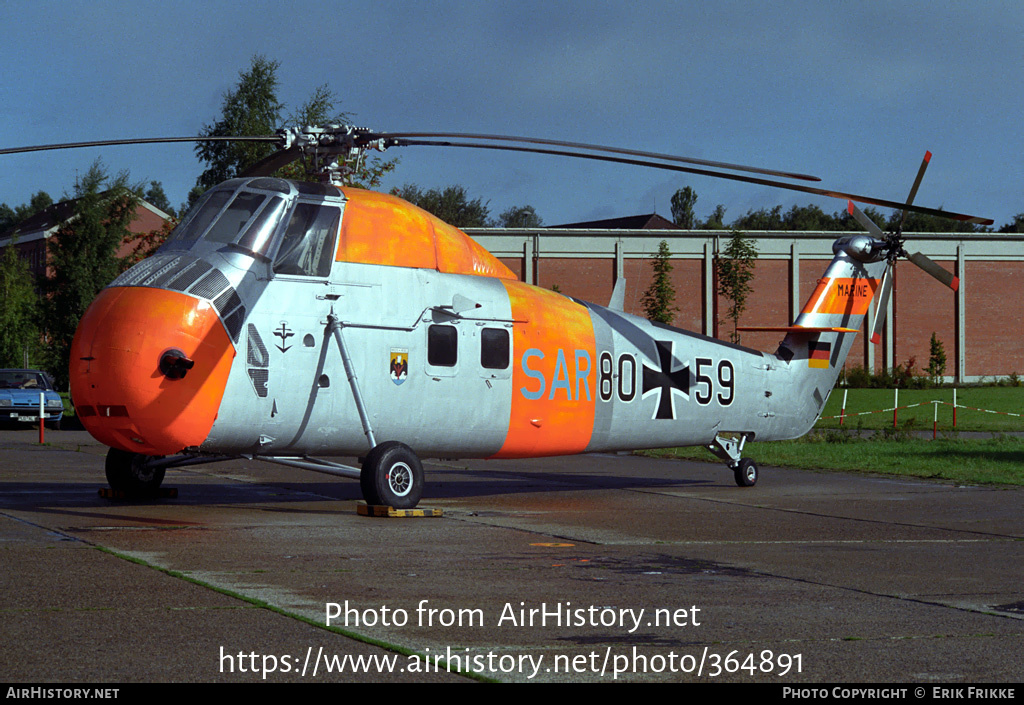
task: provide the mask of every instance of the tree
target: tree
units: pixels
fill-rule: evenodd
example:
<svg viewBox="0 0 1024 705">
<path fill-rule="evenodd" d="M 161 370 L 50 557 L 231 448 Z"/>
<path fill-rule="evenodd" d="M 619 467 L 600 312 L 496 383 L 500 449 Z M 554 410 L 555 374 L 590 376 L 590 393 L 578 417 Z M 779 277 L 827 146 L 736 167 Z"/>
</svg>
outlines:
<svg viewBox="0 0 1024 705">
<path fill-rule="evenodd" d="M 671 253 L 667 241 L 661 240 L 658 252 L 652 256 L 652 268 L 654 275 L 652 282 L 641 298 L 646 318 L 652 321 L 667 324 L 671 324 L 678 309 L 674 304 L 675 292 L 671 284 L 670 275 L 673 268 L 671 262 Z"/>
<path fill-rule="evenodd" d="M 14 228 L 28 218 L 53 204 L 52 198 L 45 191 L 40 191 L 32 196 L 29 203 L 12 208 L 5 203 L 0 204 L 0 235 Z"/>
<path fill-rule="evenodd" d="M 815 205 L 801 206 L 793 205 L 783 218 L 783 228 L 787 230 L 804 231 L 826 231 L 835 229 L 835 222 L 832 217 L 824 213 L 821 208 Z"/>
<path fill-rule="evenodd" d="M 145 259 L 156 254 L 157 250 L 163 245 L 179 222 L 177 218 L 172 216 L 169 220 L 165 221 L 161 227 L 142 234 L 127 231 L 122 241 L 122 246 L 128 248 L 128 252 L 120 261 L 120 270 L 124 271 Z"/>
<path fill-rule="evenodd" d="M 733 343 L 740 343 L 740 338 L 737 329 L 739 319 L 746 307 L 746 302 L 751 290 L 750 282 L 753 277 L 758 253 L 753 240 L 746 237 L 744 232 L 734 229 L 728 244 L 716 260 L 715 264 L 718 280 L 718 294 L 730 301 L 727 317 L 733 321 L 734 330 L 730 338 Z"/>
<path fill-rule="evenodd" d="M 273 135 L 280 121 L 280 115 L 283 108 L 277 97 L 277 71 L 279 63 L 257 54 L 252 60 L 249 70 L 240 72 L 239 84 L 224 96 L 221 119 L 214 124 L 204 126 L 200 136 L 212 137 Z M 274 151 L 273 142 L 199 142 L 195 148 L 197 157 L 208 164 L 208 168 L 198 177 L 196 186 L 190 194 L 190 204 L 208 189 L 237 175 Z"/>
<path fill-rule="evenodd" d="M 697 194 L 691 187 L 687 186 L 682 189 L 677 190 L 671 199 L 671 210 L 674 223 L 681 228 L 687 230 L 694 230 L 698 225 L 695 215 L 695 208 L 697 200 Z"/>
<path fill-rule="evenodd" d="M 888 225 L 889 229 L 894 229 L 902 222 L 902 232 L 943 232 L 972 233 L 982 231 L 979 227 L 967 222 L 952 220 L 947 218 L 913 212 L 907 212 L 904 219 L 902 211 L 894 211 L 889 218 Z"/>
<path fill-rule="evenodd" d="M 748 211 L 747 214 L 736 219 L 730 226 L 734 229 L 750 230 L 761 231 L 776 231 L 784 229 L 783 217 L 781 211 L 781 206 L 776 206 L 770 210 L 762 209 L 756 211 L 752 210 Z"/>
<path fill-rule="evenodd" d="M 1024 213 L 1020 213 L 1015 215 L 1010 222 L 1000 228 L 998 232 L 1003 233 L 1024 233 Z"/>
<path fill-rule="evenodd" d="M 947 363 L 946 355 L 942 341 L 938 339 L 936 333 L 933 331 L 930 341 L 930 354 L 929 363 L 927 369 L 928 374 L 934 384 L 940 384 L 942 376 L 945 374 Z"/>
<path fill-rule="evenodd" d="M 34 351 L 38 344 L 38 300 L 27 264 L 20 257 L 13 241 L 0 253 L 0 300 L 3 304 L 0 308 L 0 367 L 22 367 L 25 363 L 26 351 Z"/>
<path fill-rule="evenodd" d="M 522 206 L 511 207 L 499 215 L 497 223 L 499 227 L 506 228 L 537 228 L 542 227 L 542 220 L 537 214 L 533 206 L 527 205 Z"/>
<path fill-rule="evenodd" d="M 779 205 L 769 209 L 750 210 L 731 224 L 732 228 L 747 231 L 819 231 L 823 232 L 842 231 L 863 231 L 862 226 L 845 210 L 828 214 L 816 205 L 799 206 L 794 205 L 784 214 Z M 892 226 L 885 216 L 872 207 L 867 207 L 862 211 L 882 229 Z"/>
<path fill-rule="evenodd" d="M 150 182 L 150 186 L 141 196 L 145 201 L 173 217 L 177 216 L 173 208 L 172 208 L 160 182 L 155 180 Z"/>
<path fill-rule="evenodd" d="M 97 159 L 77 185 L 73 215 L 59 226 L 54 236 L 49 239 L 48 248 L 51 276 L 43 281 L 44 301 L 44 331 L 53 358 L 47 361 L 59 387 L 67 385 L 69 352 L 74 332 L 81 317 L 98 292 L 117 276 L 122 267 L 116 251 L 129 233 L 128 227 L 134 217 L 138 199 L 137 190 L 128 186 L 126 172 L 111 180 L 101 162 Z"/>
<path fill-rule="evenodd" d="M 414 185 L 407 184 L 400 188 L 392 189 L 391 193 L 431 213 L 449 224 L 459 228 L 472 227 L 487 227 L 489 223 L 489 209 L 480 197 L 470 201 L 463 186 L 455 185 L 448 186 L 442 190 L 432 189 L 425 191 Z"/>
<path fill-rule="evenodd" d="M 281 121 L 286 107 L 277 97 L 279 63 L 256 54 L 247 71 L 240 72 L 238 85 L 225 95 L 221 119 L 215 123 L 204 127 L 202 136 L 264 136 L 273 134 L 281 127 L 321 126 L 350 123 L 350 116 L 338 109 L 336 96 L 327 85 L 318 86 L 311 97 L 297 110 Z M 226 180 L 237 176 L 274 151 L 276 147 L 272 142 L 212 142 L 197 144 L 196 155 L 208 165 L 189 195 L 189 207 L 205 191 Z M 363 159 L 343 180 L 346 185 L 367 188 L 378 187 L 384 174 L 396 168 L 397 159 L 383 160 L 371 156 Z M 295 180 L 319 181 L 319 172 L 314 163 L 298 160 L 278 170 L 277 175 Z"/>
<path fill-rule="evenodd" d="M 726 207 L 722 204 L 718 204 L 707 220 L 700 224 L 700 228 L 708 230 L 720 230 L 725 229 L 724 219 L 726 211 Z"/>
</svg>

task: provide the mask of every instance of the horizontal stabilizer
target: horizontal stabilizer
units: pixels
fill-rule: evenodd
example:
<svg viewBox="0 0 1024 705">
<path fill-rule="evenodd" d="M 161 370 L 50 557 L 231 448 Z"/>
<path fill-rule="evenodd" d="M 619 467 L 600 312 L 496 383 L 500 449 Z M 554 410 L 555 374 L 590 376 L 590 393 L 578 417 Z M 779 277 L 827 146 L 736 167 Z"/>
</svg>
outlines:
<svg viewBox="0 0 1024 705">
<path fill-rule="evenodd" d="M 738 327 L 737 331 L 752 331 L 754 332 L 763 331 L 797 332 L 814 333 L 833 332 L 838 333 L 857 333 L 858 329 L 839 327 L 817 327 L 795 326 L 777 326 L 775 327 L 769 326 L 767 327 Z"/>
</svg>

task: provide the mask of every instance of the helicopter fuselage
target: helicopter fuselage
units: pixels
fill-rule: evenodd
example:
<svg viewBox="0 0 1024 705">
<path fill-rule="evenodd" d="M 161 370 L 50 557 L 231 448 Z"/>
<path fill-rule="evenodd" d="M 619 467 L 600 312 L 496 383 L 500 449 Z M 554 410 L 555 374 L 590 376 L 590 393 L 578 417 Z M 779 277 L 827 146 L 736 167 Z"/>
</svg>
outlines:
<svg viewBox="0 0 1024 705">
<path fill-rule="evenodd" d="M 763 441 L 805 434 L 820 413 L 864 312 L 882 264 L 859 263 L 840 251 L 801 318 L 816 329 L 792 328 L 776 355 L 760 352 L 671 327 L 519 282 L 503 264 L 459 231 L 397 198 L 353 189 L 264 178 L 232 180 L 208 192 L 158 253 L 127 271 L 100 294 L 82 320 L 72 350 L 72 395 L 86 428 L 106 445 L 149 457 L 187 452 L 227 455 L 363 455 L 380 441 L 399 440 L 423 457 L 524 457 L 712 443 L 726 433 Z"/>
</svg>

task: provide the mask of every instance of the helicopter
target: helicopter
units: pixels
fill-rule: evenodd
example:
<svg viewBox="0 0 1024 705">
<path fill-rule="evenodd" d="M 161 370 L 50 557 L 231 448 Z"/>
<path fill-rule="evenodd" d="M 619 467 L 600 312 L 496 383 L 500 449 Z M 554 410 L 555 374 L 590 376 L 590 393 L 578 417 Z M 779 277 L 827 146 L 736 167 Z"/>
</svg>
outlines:
<svg viewBox="0 0 1024 705">
<path fill-rule="evenodd" d="M 878 336 L 897 259 L 905 258 L 954 290 L 957 278 L 921 254 L 907 255 L 901 225 L 883 233 L 853 201 L 984 224 L 993 221 L 912 204 L 931 156 L 927 153 L 905 203 L 859 196 L 794 182 L 821 180 L 802 174 L 620 148 L 532 138 L 456 133 L 379 133 L 350 126 L 298 127 L 251 139 L 273 141 L 278 149 L 246 171 L 204 193 L 157 252 L 126 271 L 99 293 L 79 322 L 70 353 L 71 393 L 78 416 L 91 435 L 109 447 L 104 472 L 112 489 L 130 494 L 155 493 L 169 468 L 243 457 L 359 480 L 366 504 L 416 508 L 424 492 L 423 458 L 522 458 L 680 446 L 704 446 L 726 463 L 739 487 L 755 486 L 760 472 L 755 461 L 743 455 L 746 442 L 791 439 L 807 434 L 818 418 L 873 301 L 877 302 L 872 337 Z M 775 352 L 766 353 L 624 313 L 624 279 L 618 280 L 607 307 L 527 284 L 465 233 L 396 196 L 344 186 L 344 175 L 370 151 L 399 146 L 435 146 L 532 152 L 685 172 L 847 199 L 849 211 L 869 233 L 839 237 L 833 244 L 834 257 L 792 326 L 766 328 L 786 334 Z M 292 181 L 272 174 L 298 158 L 312 159 L 323 176 L 320 182 Z M 196 141 L 204 138 L 157 138 L 68 144 L 1 150 L 0 154 L 22 151 L 147 142 Z M 360 468 L 327 459 L 358 456 Z"/>
</svg>

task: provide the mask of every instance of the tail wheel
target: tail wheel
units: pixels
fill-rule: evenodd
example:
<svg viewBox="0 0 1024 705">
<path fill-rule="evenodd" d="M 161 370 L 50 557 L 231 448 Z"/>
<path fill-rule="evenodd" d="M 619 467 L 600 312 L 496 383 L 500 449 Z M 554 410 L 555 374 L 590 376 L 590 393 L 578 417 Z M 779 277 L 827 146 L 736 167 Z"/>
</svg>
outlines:
<svg viewBox="0 0 1024 705">
<path fill-rule="evenodd" d="M 412 449 L 400 442 L 390 441 L 377 445 L 367 456 L 361 470 L 360 483 L 364 498 L 368 504 L 390 506 L 397 509 L 411 509 L 417 505 L 422 495 L 424 482 L 424 475 L 421 461 Z"/>
<path fill-rule="evenodd" d="M 750 487 L 756 484 L 758 477 L 758 468 L 754 460 L 748 458 L 742 458 L 734 470 L 734 476 L 737 485 L 741 487 Z"/>
<path fill-rule="evenodd" d="M 110 448 L 106 458 L 105 469 L 107 481 L 112 489 L 130 494 L 144 494 L 155 493 L 162 483 L 165 473 L 165 468 L 159 468 L 147 467 L 147 462 L 156 457 L 127 452 L 116 448 Z"/>
</svg>

